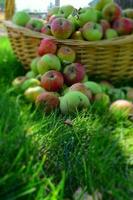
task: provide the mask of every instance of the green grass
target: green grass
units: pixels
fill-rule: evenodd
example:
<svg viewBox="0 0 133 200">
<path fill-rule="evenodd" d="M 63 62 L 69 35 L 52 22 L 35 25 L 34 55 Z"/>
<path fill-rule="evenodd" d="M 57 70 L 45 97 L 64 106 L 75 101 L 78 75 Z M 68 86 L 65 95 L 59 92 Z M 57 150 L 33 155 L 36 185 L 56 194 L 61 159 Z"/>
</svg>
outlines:
<svg viewBox="0 0 133 200">
<path fill-rule="evenodd" d="M 71 199 L 76 190 L 81 187 L 91 195 L 97 190 L 102 194 L 104 200 L 130 200 L 132 196 L 133 174 L 132 168 L 133 164 L 133 159 L 132 155 L 133 149 L 133 123 L 127 120 L 113 120 L 106 111 L 102 116 L 90 110 L 86 113 L 77 113 L 76 117 L 62 116 L 56 112 L 49 115 L 43 115 L 34 110 L 34 106 L 26 103 L 21 96 L 15 94 L 12 90 L 11 83 L 14 78 L 19 75 L 24 74 L 21 64 L 17 62 L 12 52 L 7 38 L 1 38 L 0 41 L 0 90 L 0 167 L 0 200 L 14 200 L 19 199 L 34 200 L 64 200 L 66 197 Z M 72 119 L 73 126 L 65 125 L 63 122 L 68 118 Z"/>
</svg>

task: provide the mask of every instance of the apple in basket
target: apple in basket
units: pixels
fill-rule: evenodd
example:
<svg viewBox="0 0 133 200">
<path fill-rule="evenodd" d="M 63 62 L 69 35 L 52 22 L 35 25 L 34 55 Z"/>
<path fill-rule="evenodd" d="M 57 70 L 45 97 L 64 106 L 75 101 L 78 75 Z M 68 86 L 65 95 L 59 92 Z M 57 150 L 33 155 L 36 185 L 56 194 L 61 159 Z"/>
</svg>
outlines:
<svg viewBox="0 0 133 200">
<path fill-rule="evenodd" d="M 103 18 L 110 22 L 112 22 L 120 17 L 121 17 L 122 13 L 122 8 L 121 10 L 120 6 L 116 3 L 113 2 L 108 4 L 103 8 L 102 12 Z"/>
<path fill-rule="evenodd" d="M 41 93 L 41 94 L 37 96 L 36 101 L 36 103 L 35 101 L 37 107 L 42 111 L 48 113 L 52 111 L 53 110 L 54 110 L 59 107 L 59 105 L 60 101 L 58 96 L 53 92 L 45 92 Z"/>
<path fill-rule="evenodd" d="M 59 72 L 54 70 L 51 70 L 47 72 L 42 76 L 41 81 L 41 86 L 48 91 L 52 91 L 54 92 L 58 91 L 63 87 L 64 81 L 63 75 Z"/>
<path fill-rule="evenodd" d="M 85 95 L 82 93 L 78 91 L 69 91 L 69 92 L 65 94 L 65 95 L 60 98 L 60 109 L 63 114 L 69 114 L 74 113 L 78 110 L 85 109 L 89 108 L 90 104 L 90 102 L 86 95 Z"/>
<path fill-rule="evenodd" d="M 74 63 L 67 65 L 64 69 L 63 71 L 65 83 L 68 85 L 72 85 L 72 84 L 80 82 L 84 79 L 85 75 L 85 68 L 82 64 L 78 63 Z"/>
<path fill-rule="evenodd" d="M 52 53 L 50 54 L 55 54 L 57 49 L 57 45 L 56 44 L 52 39 L 46 38 L 42 40 L 41 41 L 41 42 L 38 49 L 38 54 L 39 56 L 43 56 L 45 54 Z"/>
<path fill-rule="evenodd" d="M 44 24 L 44 21 L 41 19 L 35 18 L 31 18 L 27 24 L 26 23 L 26 27 L 34 31 L 42 32 L 41 31 L 41 30 Z"/>
<path fill-rule="evenodd" d="M 61 69 L 61 64 L 60 60 L 56 55 L 50 54 L 44 54 L 46 55 L 42 56 L 37 65 L 37 67 L 39 74 L 43 74 L 48 71 L 51 70 L 55 70 L 60 71 Z"/>
<path fill-rule="evenodd" d="M 68 20 L 64 18 L 58 18 L 54 20 L 53 20 L 51 24 L 51 31 L 54 36 L 59 39 L 66 39 L 70 37 L 73 31 L 73 27 L 72 23 Z"/>
<path fill-rule="evenodd" d="M 71 47 L 67 46 L 62 46 L 58 49 L 57 54 L 57 55 L 60 59 L 62 63 L 73 63 L 75 61 L 76 57 L 76 53 Z"/>
<path fill-rule="evenodd" d="M 50 24 L 46 23 L 45 23 L 42 28 L 41 31 L 41 33 L 43 33 L 47 35 L 52 35 L 51 31 L 51 27 Z"/>
<path fill-rule="evenodd" d="M 16 12 L 13 16 L 12 20 L 14 24 L 21 26 L 25 26 L 29 21 L 31 18 L 29 14 L 27 12 L 23 11 L 18 11 L 20 12 Z"/>
<path fill-rule="evenodd" d="M 71 36 L 71 39 L 80 40 L 84 40 L 84 39 L 80 30 L 75 31 Z"/>
<path fill-rule="evenodd" d="M 128 18 L 121 17 L 121 18 L 115 20 L 112 26 L 114 30 L 115 29 L 118 33 L 120 35 L 126 35 L 132 33 L 133 29 L 133 20 Z"/>
<path fill-rule="evenodd" d="M 100 23 L 101 25 L 103 30 L 103 34 L 105 34 L 106 30 L 111 28 L 111 26 L 109 22 L 107 20 L 103 19 L 99 21 L 101 22 Z"/>
<path fill-rule="evenodd" d="M 85 39 L 89 41 L 97 41 L 102 39 L 103 35 L 103 30 L 101 25 L 93 22 L 89 22 L 84 25 L 82 30 L 82 34 L 84 38 Z"/>
<path fill-rule="evenodd" d="M 118 34 L 116 30 L 109 28 L 111 29 L 107 29 L 105 33 L 105 37 L 106 39 L 110 39 L 118 37 Z"/>
<path fill-rule="evenodd" d="M 133 19 L 133 8 L 129 8 L 122 11 L 123 18 L 124 17 Z"/>
<path fill-rule="evenodd" d="M 71 5 L 63 5 L 65 6 L 61 6 L 59 9 L 59 13 L 58 11 L 59 14 L 63 14 L 66 19 L 72 12 L 73 12 L 75 8 Z"/>
</svg>

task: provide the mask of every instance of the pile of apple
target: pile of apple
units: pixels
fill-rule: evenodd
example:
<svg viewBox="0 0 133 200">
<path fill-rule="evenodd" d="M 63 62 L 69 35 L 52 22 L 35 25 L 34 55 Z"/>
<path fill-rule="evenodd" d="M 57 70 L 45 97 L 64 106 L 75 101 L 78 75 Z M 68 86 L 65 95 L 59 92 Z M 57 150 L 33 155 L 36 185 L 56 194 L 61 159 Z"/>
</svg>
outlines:
<svg viewBox="0 0 133 200">
<path fill-rule="evenodd" d="M 12 83 L 14 88 L 24 96 L 28 101 L 33 103 L 44 112 L 48 113 L 56 109 L 60 109 L 61 113 L 65 114 L 69 114 L 74 113 L 78 110 L 84 109 L 88 110 L 92 104 L 98 109 L 104 110 L 110 107 L 111 112 L 115 107 L 119 111 L 123 110 L 125 114 L 125 112 L 129 114 L 133 114 L 133 103 L 132 105 L 133 97 L 133 88 L 124 88 L 123 90 L 114 88 L 111 84 L 106 81 L 102 81 L 101 83 L 97 83 L 92 81 L 88 81 L 88 77 L 84 66 L 76 60 L 76 52 L 71 47 L 62 45 L 58 47 L 54 40 L 45 38 L 40 43 L 38 50 L 38 57 L 34 58 L 31 63 L 30 68 L 31 70 L 26 73 L 25 76 L 18 77 L 14 79 Z M 124 89 L 126 92 L 125 94 Z"/>
<path fill-rule="evenodd" d="M 55 7 L 51 9 L 48 13 L 46 20 L 34 18 L 31 18 L 27 12 L 21 11 L 16 13 L 13 17 L 13 22 L 18 25 L 26 27 L 32 30 L 41 32 L 48 35 L 51 35 L 58 39 L 67 39 L 69 38 L 79 40 L 93 41 L 97 41 L 103 39 L 111 39 L 119 36 L 131 34 L 133 31 L 133 9 L 122 10 L 120 6 L 112 0 L 99 0 L 94 7 L 88 7 L 77 9 L 70 5 L 59 7 Z"/>
</svg>

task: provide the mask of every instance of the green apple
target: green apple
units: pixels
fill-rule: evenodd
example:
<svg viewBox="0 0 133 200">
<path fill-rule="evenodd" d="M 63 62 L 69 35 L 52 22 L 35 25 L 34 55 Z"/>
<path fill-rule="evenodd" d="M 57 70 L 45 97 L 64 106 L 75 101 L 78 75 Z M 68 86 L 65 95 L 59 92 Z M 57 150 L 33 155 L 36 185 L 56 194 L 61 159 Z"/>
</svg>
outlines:
<svg viewBox="0 0 133 200">
<path fill-rule="evenodd" d="M 71 36 L 71 39 L 80 40 L 84 40 L 84 39 L 80 30 L 75 31 Z"/>
<path fill-rule="evenodd" d="M 91 21 L 92 22 L 97 22 L 97 14 L 96 10 L 92 9 L 94 8 L 90 8 L 86 10 L 86 12 L 79 14 L 78 21 L 78 22 L 81 28 L 82 27 L 86 24 L 86 23 Z"/>
<path fill-rule="evenodd" d="M 30 87 L 40 86 L 40 81 L 34 78 L 30 78 L 30 79 L 25 80 L 21 87 L 23 91 L 24 91 Z"/>
<path fill-rule="evenodd" d="M 119 99 L 125 99 L 126 97 L 126 96 L 123 90 L 119 88 L 113 88 L 109 90 L 108 94 L 109 94 L 112 101 L 115 101 Z"/>
<path fill-rule="evenodd" d="M 92 81 L 88 81 L 83 84 L 87 87 L 86 88 L 91 90 L 93 94 L 102 93 L 102 89 L 100 85 L 100 84 L 97 83 Z"/>
<path fill-rule="evenodd" d="M 27 24 L 26 23 L 26 27 L 34 31 L 39 31 L 40 32 L 44 25 L 44 20 L 36 18 L 31 18 Z"/>
<path fill-rule="evenodd" d="M 39 61 L 37 65 L 37 69 L 39 73 L 39 74 L 43 74 L 48 71 L 51 70 L 55 70 L 60 71 L 61 69 L 61 64 L 60 60 L 56 55 L 50 54 L 45 54 Z"/>
<path fill-rule="evenodd" d="M 102 112 L 104 108 L 105 110 L 110 104 L 110 98 L 107 94 L 103 93 L 99 93 L 95 95 L 94 100 L 94 105 L 96 108 L 97 109 L 102 110 Z"/>
<path fill-rule="evenodd" d="M 27 80 L 27 77 L 24 76 L 20 76 L 16 78 L 12 81 L 12 85 L 15 90 L 15 91 L 20 92 L 22 91 L 22 88 L 21 87 L 23 83 Z"/>
<path fill-rule="evenodd" d="M 37 64 L 41 58 L 39 57 L 37 57 L 33 59 L 30 65 L 31 70 L 36 74 L 38 74 Z"/>
<path fill-rule="evenodd" d="M 83 80 L 80 82 L 84 83 L 88 81 L 88 77 L 89 76 L 85 75 Z"/>
<path fill-rule="evenodd" d="M 29 14 L 27 12 L 23 11 L 18 11 L 20 12 L 16 12 L 13 17 L 12 20 L 14 24 L 15 22 L 15 24 L 20 26 L 24 26 L 29 22 L 31 18 Z"/>
<path fill-rule="evenodd" d="M 105 33 L 105 37 L 106 39 L 110 39 L 118 37 L 118 34 L 116 30 L 109 28 L 111 29 L 107 29 Z"/>
<path fill-rule="evenodd" d="M 63 114 L 68 114 L 73 113 L 77 110 L 79 109 L 88 108 L 90 105 L 89 99 L 82 93 L 78 91 L 71 91 L 67 93 L 62 97 L 60 99 L 60 109 Z"/>
<path fill-rule="evenodd" d="M 73 16 L 72 14 L 68 16 L 68 20 L 72 23 L 74 27 L 74 31 L 73 32 L 77 30 L 80 26 L 78 22 L 78 20 L 76 16 Z"/>
<path fill-rule="evenodd" d="M 71 5 L 63 5 L 65 6 L 61 6 L 58 13 L 61 14 L 63 14 L 66 19 L 72 12 L 73 12 L 75 8 Z"/>
<path fill-rule="evenodd" d="M 42 88 L 43 87 L 37 86 L 35 87 L 31 87 L 27 89 L 24 93 L 25 98 L 29 101 L 31 102 L 35 102 L 37 97 L 44 92 L 46 91 Z"/>
<path fill-rule="evenodd" d="M 97 41 L 102 39 L 103 35 L 103 30 L 101 25 L 93 22 L 89 22 L 87 23 L 83 26 L 82 33 L 84 38 L 89 41 Z"/>
<path fill-rule="evenodd" d="M 51 16 L 55 14 L 58 14 L 60 8 L 57 6 L 54 7 L 48 10 L 48 16 Z"/>
<path fill-rule="evenodd" d="M 28 78 L 35 78 L 36 76 L 36 74 L 31 70 L 29 71 L 24 75 Z"/>
</svg>

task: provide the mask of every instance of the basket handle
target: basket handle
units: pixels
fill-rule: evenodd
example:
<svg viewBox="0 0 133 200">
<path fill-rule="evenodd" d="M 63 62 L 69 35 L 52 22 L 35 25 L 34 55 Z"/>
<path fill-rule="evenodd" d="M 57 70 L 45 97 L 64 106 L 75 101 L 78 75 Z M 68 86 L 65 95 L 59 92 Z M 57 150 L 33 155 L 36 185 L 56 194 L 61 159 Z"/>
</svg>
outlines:
<svg viewBox="0 0 133 200">
<path fill-rule="evenodd" d="M 5 19 L 7 20 L 11 20 L 12 17 L 15 11 L 15 0 L 5 0 Z"/>
</svg>

